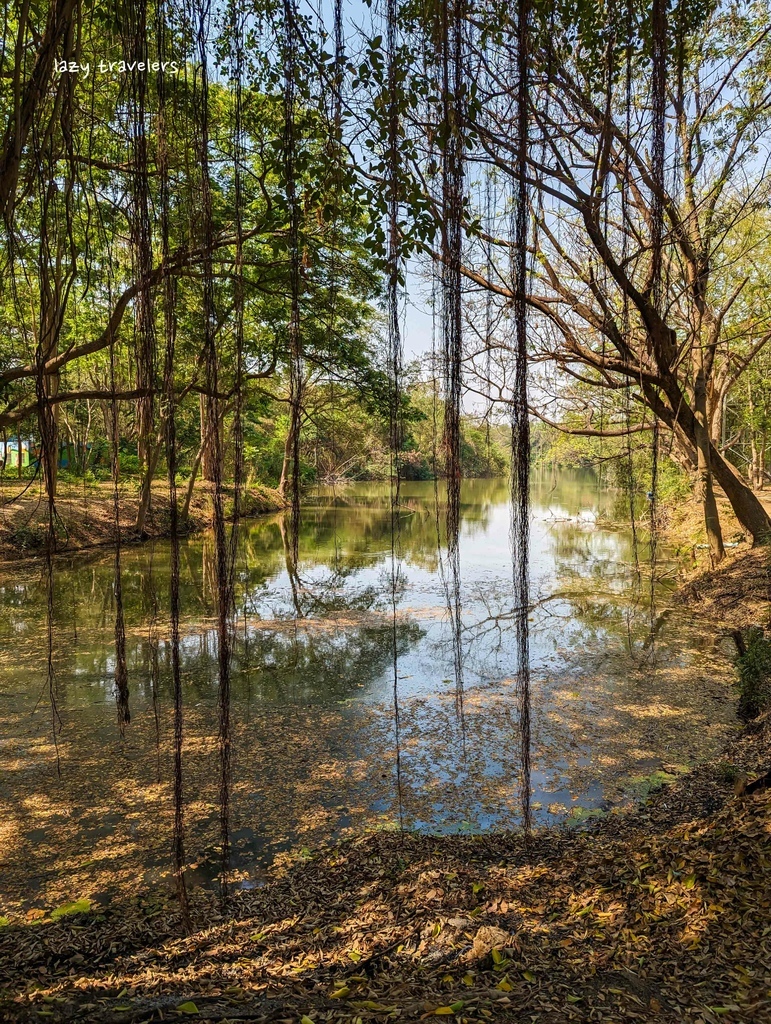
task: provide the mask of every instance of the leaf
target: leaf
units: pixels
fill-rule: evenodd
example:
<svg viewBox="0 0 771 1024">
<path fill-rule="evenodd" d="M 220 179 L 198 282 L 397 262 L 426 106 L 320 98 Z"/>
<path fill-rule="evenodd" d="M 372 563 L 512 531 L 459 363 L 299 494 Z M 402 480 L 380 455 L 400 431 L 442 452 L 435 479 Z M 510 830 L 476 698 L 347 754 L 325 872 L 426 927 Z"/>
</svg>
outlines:
<svg viewBox="0 0 771 1024">
<path fill-rule="evenodd" d="M 472 987 L 474 983 L 473 975 L 467 973 L 462 979 L 463 984 L 468 987 Z"/>
<path fill-rule="evenodd" d="M 193 1001 L 186 1001 L 176 1007 L 177 1011 L 189 1015 L 197 1015 L 199 1011 L 196 1005 Z"/>
<path fill-rule="evenodd" d="M 503 978 L 496 986 L 496 988 L 501 991 L 506 992 L 512 991 L 513 987 L 507 978 Z"/>
<path fill-rule="evenodd" d="M 10 921 L 7 917 L 1 916 L 0 917 L 0 928 L 9 926 L 10 925 Z"/>
<path fill-rule="evenodd" d="M 485 886 L 485 882 L 474 882 L 472 885 L 472 890 L 474 894 L 479 893 Z"/>
<path fill-rule="evenodd" d="M 314 1024 L 314 1021 L 308 1016 L 307 1015 L 303 1015 L 301 1019 L 300 1024 Z"/>
<path fill-rule="evenodd" d="M 687 889 L 693 889 L 695 885 L 696 879 L 695 874 L 690 874 L 683 879 L 683 886 Z"/>
<path fill-rule="evenodd" d="M 362 958 L 362 954 L 357 950 L 351 950 L 348 954 L 348 958 L 354 962 L 359 962 Z"/>
<path fill-rule="evenodd" d="M 454 1013 L 458 1013 L 463 1009 L 464 1005 L 464 1000 L 458 1000 L 450 1006 Z"/>
<path fill-rule="evenodd" d="M 64 904 L 51 912 L 51 920 L 54 921 L 66 916 L 83 913 L 88 913 L 91 908 L 91 902 L 87 899 L 81 899 L 74 902 Z"/>
<path fill-rule="evenodd" d="M 349 995 L 350 991 L 349 987 L 343 984 L 340 988 L 333 992 L 330 998 L 336 999 L 340 998 L 344 998 Z"/>
<path fill-rule="evenodd" d="M 571 1003 L 577 1003 L 581 1001 L 582 997 L 573 995 L 569 993 L 566 997 L 567 1001 Z"/>
<path fill-rule="evenodd" d="M 536 979 L 534 974 L 531 971 L 527 970 L 523 972 L 523 977 L 529 982 L 535 982 Z"/>
<path fill-rule="evenodd" d="M 455 1012 L 450 1005 L 446 1006 L 442 1006 L 438 1007 L 433 1011 L 434 1015 L 451 1015 Z"/>
<path fill-rule="evenodd" d="M 493 948 L 491 952 L 492 957 L 493 961 L 496 965 L 501 963 L 503 959 L 501 952 L 497 949 Z"/>
</svg>

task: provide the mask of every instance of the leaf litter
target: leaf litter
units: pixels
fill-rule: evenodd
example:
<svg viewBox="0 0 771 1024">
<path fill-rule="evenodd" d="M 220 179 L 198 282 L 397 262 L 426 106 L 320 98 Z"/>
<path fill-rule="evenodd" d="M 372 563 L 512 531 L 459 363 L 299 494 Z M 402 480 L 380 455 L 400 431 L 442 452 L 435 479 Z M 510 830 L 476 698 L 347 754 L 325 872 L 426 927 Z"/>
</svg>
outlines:
<svg viewBox="0 0 771 1024">
<path fill-rule="evenodd" d="M 0 932 L 0 1018 L 10 1021 L 122 1021 L 128 1024 L 162 1020 L 310 1022 L 412 1020 L 446 1017 L 459 1021 L 585 1022 L 771 1023 L 771 790 L 736 798 L 720 762 L 711 762 L 664 785 L 635 810 L 592 820 L 584 830 L 537 830 L 528 848 L 519 834 L 441 837 L 381 832 L 347 841 L 282 865 L 264 888 L 234 893 L 224 911 L 211 892 L 192 892 L 193 933 L 184 935 L 175 905 L 163 895 L 135 897 L 81 913 L 12 922 Z M 767 717 L 732 745 L 732 763 L 749 772 L 766 770 L 771 726 Z"/>
</svg>

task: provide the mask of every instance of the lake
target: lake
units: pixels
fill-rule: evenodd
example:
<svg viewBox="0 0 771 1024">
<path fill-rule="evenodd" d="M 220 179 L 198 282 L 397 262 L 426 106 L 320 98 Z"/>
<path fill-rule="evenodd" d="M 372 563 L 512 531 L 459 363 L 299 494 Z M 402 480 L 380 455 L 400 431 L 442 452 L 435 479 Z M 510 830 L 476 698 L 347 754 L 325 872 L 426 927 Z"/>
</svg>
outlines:
<svg viewBox="0 0 771 1024">
<path fill-rule="evenodd" d="M 460 543 L 464 709 L 459 715 L 448 604 L 446 551 L 439 555 L 434 483 L 403 483 L 397 534 L 397 585 L 393 591 L 389 485 L 361 484 L 315 490 L 304 506 L 297 565 L 291 559 L 283 515 L 250 521 L 240 527 L 233 682 L 232 878 L 237 886 L 259 885 L 271 863 L 306 852 L 324 841 L 369 829 L 402 827 L 442 833 L 517 827 L 519 767 L 507 481 L 471 480 L 463 484 Z M 168 543 L 125 547 L 123 581 L 132 722 L 120 739 L 113 688 L 113 563 L 111 551 L 100 549 L 57 558 L 54 596 L 57 735 L 45 685 L 45 588 L 39 563 L 5 564 L 0 574 L 0 912 L 83 897 L 106 899 L 171 882 L 171 699 L 168 634 Z M 641 537 L 636 561 L 632 531 L 607 526 L 620 495 L 599 486 L 593 474 L 540 471 L 533 480 L 531 536 L 532 795 L 535 824 L 578 823 L 637 801 L 653 784 L 717 752 L 737 726 L 731 652 L 672 598 L 676 566 L 660 542 L 651 605 L 649 552 Z M 184 778 L 189 882 L 210 885 L 218 870 L 217 680 L 213 540 L 207 534 L 182 541 L 182 660 L 185 714 Z M 397 652 L 401 802 L 397 795 L 393 644 Z"/>
</svg>

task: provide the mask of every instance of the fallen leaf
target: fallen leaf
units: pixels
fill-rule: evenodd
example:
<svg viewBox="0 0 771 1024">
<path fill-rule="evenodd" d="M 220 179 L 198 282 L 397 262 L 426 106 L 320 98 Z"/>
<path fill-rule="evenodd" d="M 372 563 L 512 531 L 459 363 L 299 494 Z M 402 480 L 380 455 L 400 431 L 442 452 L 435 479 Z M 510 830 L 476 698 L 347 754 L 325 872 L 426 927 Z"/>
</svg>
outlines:
<svg viewBox="0 0 771 1024">
<path fill-rule="evenodd" d="M 176 1007 L 177 1011 L 187 1015 L 195 1015 L 199 1013 L 199 1011 L 196 1005 L 193 1001 L 186 1001 Z"/>
</svg>

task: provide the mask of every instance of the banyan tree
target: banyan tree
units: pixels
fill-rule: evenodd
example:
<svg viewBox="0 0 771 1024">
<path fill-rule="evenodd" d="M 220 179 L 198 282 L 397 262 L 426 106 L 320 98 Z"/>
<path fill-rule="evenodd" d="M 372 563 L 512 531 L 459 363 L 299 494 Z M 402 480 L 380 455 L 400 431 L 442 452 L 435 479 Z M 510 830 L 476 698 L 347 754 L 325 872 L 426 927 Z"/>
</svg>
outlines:
<svg viewBox="0 0 771 1024">
<path fill-rule="evenodd" d="M 763 140 L 771 105 L 765 72 L 771 52 L 765 5 L 747 0 L 660 0 L 611 4 L 484 0 L 396 0 L 315 8 L 298 0 L 123 0 L 107 6 L 80 0 L 53 0 L 46 4 L 13 3 L 6 8 L 1 73 L 0 201 L 3 212 L 0 355 L 0 430 L 34 435 L 47 508 L 48 683 L 55 734 L 53 591 L 56 573 L 58 452 L 67 413 L 102 416 L 110 453 L 114 523 L 114 676 L 119 730 L 130 730 L 132 679 L 126 662 L 121 583 L 121 438 L 132 436 L 141 473 L 139 511 L 129 532 L 142 536 L 159 481 L 166 477 L 171 548 L 168 618 L 174 701 L 174 862 L 184 905 L 184 706 L 179 650 L 181 538 L 197 476 L 207 483 L 214 549 L 223 892 L 229 864 L 230 725 L 239 521 L 246 475 L 244 415 L 268 393 L 284 402 L 286 426 L 279 481 L 289 509 L 286 524 L 289 573 L 297 572 L 302 490 L 300 444 L 308 423 L 306 393 L 323 385 L 333 406 L 339 380 L 351 382 L 388 412 L 390 446 L 394 718 L 399 786 L 399 673 L 396 627 L 405 408 L 403 310 L 411 279 L 422 272 L 434 280 L 438 329 L 435 375 L 442 408 L 435 439 L 445 518 L 440 529 L 459 721 L 463 722 L 464 670 L 460 552 L 461 422 L 464 394 L 480 395 L 511 424 L 511 605 L 516 639 L 516 756 L 523 828 L 530 825 L 528 575 L 530 424 L 535 417 L 580 435 L 622 438 L 651 464 L 651 531 L 655 539 L 656 466 L 664 449 L 694 473 L 713 560 L 724 555 L 714 482 L 722 488 L 743 529 L 758 543 L 771 532 L 768 514 L 722 448 L 724 397 L 768 341 L 768 329 L 755 325 L 749 345 L 736 345 L 742 285 L 718 254 L 725 231 L 768 201 Z M 178 475 L 181 419 L 198 448 L 187 482 Z M 383 334 L 383 358 L 374 366 L 362 349 L 362 326 Z M 719 61 L 708 40 L 719 26 L 731 51 Z"/>
</svg>

